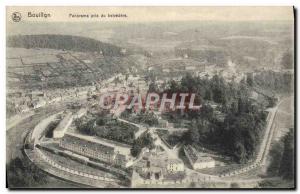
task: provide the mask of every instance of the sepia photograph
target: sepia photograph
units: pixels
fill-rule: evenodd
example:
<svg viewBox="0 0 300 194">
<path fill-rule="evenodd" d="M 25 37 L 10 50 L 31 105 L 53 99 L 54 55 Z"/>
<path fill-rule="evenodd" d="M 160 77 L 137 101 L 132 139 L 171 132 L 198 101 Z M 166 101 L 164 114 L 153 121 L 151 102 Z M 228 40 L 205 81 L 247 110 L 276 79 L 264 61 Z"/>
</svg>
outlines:
<svg viewBox="0 0 300 194">
<path fill-rule="evenodd" d="M 123 6 L 6 6 L 6 55 L 5 59 L 6 75 L 6 132 L 6 188 L 11 189 L 132 189 L 200 189 L 246 189 L 253 190 L 276 189 L 296 189 L 296 122 L 295 42 L 295 8 L 291 6 Z"/>
</svg>

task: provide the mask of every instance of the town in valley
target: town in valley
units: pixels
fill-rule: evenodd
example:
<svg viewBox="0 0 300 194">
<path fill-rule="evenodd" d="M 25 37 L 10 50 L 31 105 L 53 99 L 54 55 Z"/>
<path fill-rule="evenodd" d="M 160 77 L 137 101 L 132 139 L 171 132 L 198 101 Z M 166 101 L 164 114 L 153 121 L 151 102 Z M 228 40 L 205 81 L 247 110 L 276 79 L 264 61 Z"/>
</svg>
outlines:
<svg viewBox="0 0 300 194">
<path fill-rule="evenodd" d="M 21 22 L 8 24 L 7 30 L 6 67 L 6 160 L 7 184 L 9 188 L 209 188 L 295 188 L 294 139 L 294 31 L 293 20 L 281 21 L 169 21 L 134 23 L 105 22 L 107 23 Z M 160 99 L 154 102 L 161 102 L 162 94 L 177 94 L 174 98 L 176 106 L 192 103 L 177 98 L 179 94 L 186 94 L 188 100 L 192 99 L 198 109 L 189 109 L 188 105 L 182 109 L 170 108 L 162 111 L 160 103 L 145 107 L 147 95 L 155 93 Z M 118 103 L 120 93 L 126 96 L 127 102 Z M 110 94 L 110 98 L 100 99 L 105 94 Z M 110 103 L 113 108 L 103 108 Z M 170 99 L 172 95 L 163 96 Z M 138 102 L 142 107 L 136 107 Z"/>
</svg>

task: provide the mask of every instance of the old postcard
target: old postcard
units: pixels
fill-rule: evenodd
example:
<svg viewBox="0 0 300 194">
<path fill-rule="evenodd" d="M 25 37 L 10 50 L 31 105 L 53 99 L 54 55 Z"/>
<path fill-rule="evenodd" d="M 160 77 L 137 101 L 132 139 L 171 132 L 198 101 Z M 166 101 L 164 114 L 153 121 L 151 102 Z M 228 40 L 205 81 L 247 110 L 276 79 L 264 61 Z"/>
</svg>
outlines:
<svg viewBox="0 0 300 194">
<path fill-rule="evenodd" d="M 231 189 L 236 188 L 259 189 L 282 188 L 295 189 L 295 176 L 294 73 L 294 7 L 79 7 L 33 7 L 11 6 L 6 8 L 6 175 L 8 188 L 111 188 L 128 189 L 142 188 Z"/>
</svg>

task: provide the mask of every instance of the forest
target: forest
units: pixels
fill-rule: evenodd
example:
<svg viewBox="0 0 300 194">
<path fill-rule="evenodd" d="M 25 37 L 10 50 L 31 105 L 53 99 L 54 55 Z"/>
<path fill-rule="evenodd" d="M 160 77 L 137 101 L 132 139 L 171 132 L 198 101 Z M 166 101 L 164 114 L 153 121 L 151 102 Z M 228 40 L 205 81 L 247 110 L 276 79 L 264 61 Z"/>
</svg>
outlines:
<svg viewBox="0 0 300 194">
<path fill-rule="evenodd" d="M 31 48 L 47 48 L 52 49 L 65 50 L 85 52 L 101 52 L 105 56 L 122 56 L 121 49 L 120 47 L 115 46 L 111 44 L 105 43 L 89 38 L 82 37 L 78 36 L 65 35 L 43 34 L 41 35 L 21 35 L 11 36 L 7 37 L 7 46 L 10 47 Z"/>
<path fill-rule="evenodd" d="M 269 166 L 267 170 L 268 175 L 271 176 L 279 176 L 286 180 L 293 180 L 294 176 L 294 146 L 294 129 L 290 128 L 287 134 L 282 137 L 279 141 L 275 143 L 273 147 L 270 151 L 271 161 Z"/>
<path fill-rule="evenodd" d="M 211 79 L 202 79 L 198 77 L 193 77 L 190 75 L 186 75 L 179 83 L 172 81 L 169 84 L 168 91 L 191 92 L 198 94 L 202 107 L 199 111 L 188 110 L 184 115 L 178 113 L 177 118 L 191 120 L 191 124 L 187 133 L 182 136 L 182 140 L 189 144 L 195 144 L 219 151 L 223 154 L 230 156 L 237 162 L 241 163 L 245 162 L 253 157 L 259 144 L 261 135 L 264 130 L 267 114 L 262 107 L 249 100 L 249 87 L 245 86 L 245 84 L 229 83 L 225 82 L 224 79 L 216 75 Z M 219 111 L 224 117 L 224 119 L 219 119 L 218 115 Z M 218 104 L 217 108 L 214 108 L 210 105 L 213 103 Z"/>
</svg>

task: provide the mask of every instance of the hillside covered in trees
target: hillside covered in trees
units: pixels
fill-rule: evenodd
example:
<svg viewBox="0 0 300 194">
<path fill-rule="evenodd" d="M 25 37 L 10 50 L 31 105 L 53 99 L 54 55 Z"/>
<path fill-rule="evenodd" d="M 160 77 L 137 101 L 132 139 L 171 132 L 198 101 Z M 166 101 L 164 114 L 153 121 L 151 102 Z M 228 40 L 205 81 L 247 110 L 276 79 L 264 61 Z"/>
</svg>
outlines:
<svg viewBox="0 0 300 194">
<path fill-rule="evenodd" d="M 7 171 L 7 183 L 10 188 L 12 187 L 21 188 L 27 187 L 32 188 L 41 186 L 47 183 L 47 175 L 37 168 L 34 164 L 29 162 L 29 160 L 22 158 L 24 159 L 22 159 L 18 157 L 9 162 L 6 167 Z"/>
<path fill-rule="evenodd" d="M 190 129 L 186 134 L 182 136 L 182 140 L 189 144 L 194 144 L 212 149 L 229 156 L 239 163 L 243 163 L 250 159 L 255 155 L 257 147 L 260 142 L 260 138 L 264 130 L 266 121 L 265 120 L 267 115 L 262 106 L 252 102 L 249 98 L 249 89 L 244 84 L 230 83 L 225 82 L 224 79 L 216 75 L 211 79 L 202 79 L 198 77 L 194 77 L 187 75 L 179 83 L 172 81 L 170 82 L 168 91 L 187 92 L 196 93 L 203 107 L 198 111 L 189 110 L 183 115 L 180 113 L 174 116 L 177 119 L 186 119 L 191 121 Z M 217 104 L 217 107 L 213 107 L 212 104 Z"/>
<path fill-rule="evenodd" d="M 268 175 L 271 176 L 279 176 L 287 180 L 292 180 L 294 177 L 294 129 L 290 128 L 288 133 L 284 136 L 277 142 L 275 143 L 273 148 L 271 149 L 270 154 L 271 159 L 270 164 L 267 170 Z"/>
<path fill-rule="evenodd" d="M 263 181 L 260 183 L 260 187 L 269 188 L 294 188 L 295 186 L 294 175 L 295 177 L 295 167 L 294 160 L 295 162 L 294 135 L 294 128 L 290 128 L 287 134 L 286 134 L 277 141 L 274 144 L 270 151 L 270 161 L 269 165 L 267 169 L 267 176 L 270 177 L 281 177 L 281 180 L 273 181 Z"/>
<path fill-rule="evenodd" d="M 102 52 L 103 55 L 110 56 L 122 56 L 121 48 L 108 43 L 104 43 L 94 39 L 77 36 L 65 35 L 43 34 L 39 35 L 21 35 L 11 36 L 7 37 L 7 45 L 8 47 L 33 48 L 47 48 L 52 49 L 67 50 L 85 52 Z"/>
</svg>

